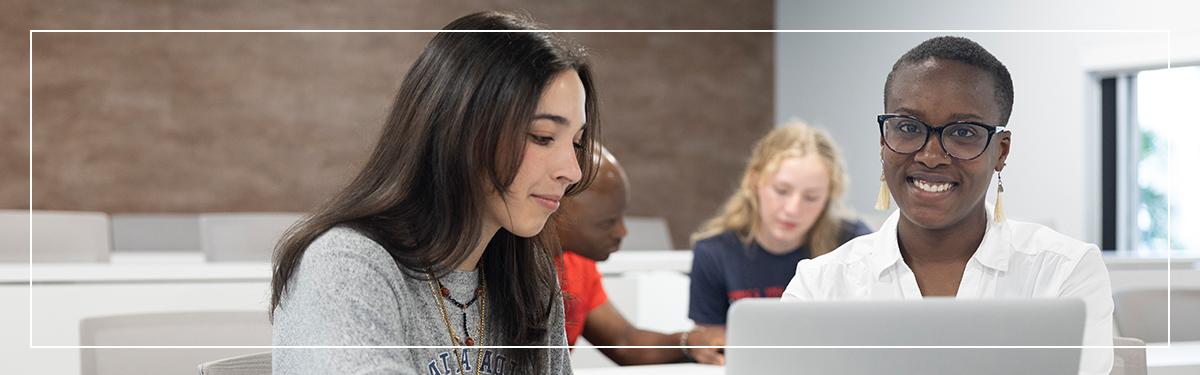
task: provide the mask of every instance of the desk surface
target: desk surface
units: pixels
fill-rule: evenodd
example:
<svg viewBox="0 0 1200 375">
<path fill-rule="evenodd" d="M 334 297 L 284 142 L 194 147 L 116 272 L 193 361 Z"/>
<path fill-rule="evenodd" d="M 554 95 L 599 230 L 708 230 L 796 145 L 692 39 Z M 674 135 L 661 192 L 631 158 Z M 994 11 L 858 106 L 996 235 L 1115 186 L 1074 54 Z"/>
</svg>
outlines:
<svg viewBox="0 0 1200 375">
<path fill-rule="evenodd" d="M 168 252 L 113 252 L 109 262 L 82 263 L 38 263 L 33 266 L 34 283 L 123 282 L 222 280 L 270 280 L 270 264 L 266 262 L 206 262 L 203 253 L 198 251 L 186 252 Z M 690 271 L 692 251 L 624 251 L 613 254 L 609 260 L 596 264 L 601 274 L 612 275 L 629 272 L 662 271 L 686 273 Z M 1123 253 L 1105 255 L 1105 261 L 1110 265 L 1110 269 L 1153 270 L 1165 270 L 1163 259 L 1145 258 Z M 30 281 L 29 263 L 0 263 L 0 284 L 25 284 Z M 1176 269 L 1198 268 L 1200 253 L 1179 253 L 1173 258 L 1172 267 Z"/>
<path fill-rule="evenodd" d="M 229 281 L 269 281 L 271 277 L 271 265 L 267 262 L 207 262 L 202 252 L 114 252 L 108 262 L 40 263 L 32 265 L 33 284 L 132 282 Z M 686 273 L 690 268 L 692 253 L 688 251 L 628 251 L 615 254 L 607 261 L 598 263 L 599 272 L 608 275 L 646 271 L 674 271 Z M 30 263 L 0 263 L 0 284 L 28 284 L 30 279 Z"/>
<path fill-rule="evenodd" d="M 1155 369 L 1167 370 L 1171 368 L 1186 369 L 1187 373 L 1200 373 L 1200 341 L 1185 341 L 1181 342 L 1173 342 L 1170 348 L 1156 346 L 1165 346 L 1167 343 L 1148 343 L 1146 356 L 1147 367 L 1151 369 L 1151 373 L 1167 373 L 1174 374 L 1174 372 L 1155 371 Z M 665 365 L 654 365 L 574 369 L 574 373 L 578 375 L 663 375 L 686 374 L 713 375 L 724 374 L 724 367 L 696 364 L 667 364 Z"/>
<path fill-rule="evenodd" d="M 109 262 L 37 263 L 32 266 L 33 284 L 133 282 L 226 281 L 269 281 L 271 277 L 271 264 L 264 262 L 227 262 L 215 263 L 205 262 L 203 253 L 114 253 Z M 30 280 L 30 263 L 0 263 L 0 284 L 28 284 Z"/>
<path fill-rule="evenodd" d="M 1179 342 L 1172 342 L 1170 347 L 1155 348 L 1154 346 L 1166 346 L 1166 343 L 1147 343 L 1146 356 L 1147 366 L 1151 368 L 1162 367 L 1191 366 L 1195 366 L 1200 367 L 1200 341 L 1183 341 Z M 1198 368 L 1196 373 L 1200 373 L 1200 368 Z"/>
<path fill-rule="evenodd" d="M 573 369 L 574 374 L 579 375 L 673 375 L 678 374 L 713 375 L 724 374 L 724 367 L 718 366 L 689 363 L 687 364 L 671 364 L 595 368 L 583 368 Z"/>
</svg>

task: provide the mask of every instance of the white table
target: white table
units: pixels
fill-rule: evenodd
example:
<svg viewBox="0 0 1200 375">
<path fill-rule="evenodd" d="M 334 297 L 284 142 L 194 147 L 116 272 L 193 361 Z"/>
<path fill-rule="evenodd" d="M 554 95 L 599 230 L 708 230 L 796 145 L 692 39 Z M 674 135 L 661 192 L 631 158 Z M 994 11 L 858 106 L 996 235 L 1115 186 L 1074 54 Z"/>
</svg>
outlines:
<svg viewBox="0 0 1200 375">
<path fill-rule="evenodd" d="M 1200 375 L 1200 341 L 1184 341 L 1182 342 L 1173 342 L 1170 348 L 1166 348 L 1166 343 L 1148 343 L 1146 358 L 1148 370 L 1148 375 Z M 690 374 L 709 375 L 724 374 L 724 368 L 719 366 L 692 364 L 668 364 L 664 365 L 654 365 L 590 368 L 574 368 L 574 373 L 578 375 L 661 375 Z"/>
<path fill-rule="evenodd" d="M 269 281 L 271 276 L 271 265 L 265 262 L 221 263 L 205 263 L 203 253 L 114 253 L 109 263 L 40 263 L 32 265 L 33 285 L 104 283 L 142 283 L 196 281 Z M 31 268 L 29 263 L 0 263 L 0 285 L 23 284 L 29 286 Z"/>
<path fill-rule="evenodd" d="M 207 263 L 200 252 L 188 253 L 114 253 L 109 263 L 63 263 L 34 265 L 33 278 L 35 345 L 78 345 L 78 321 L 87 316 L 156 311 L 218 310 L 266 310 L 271 271 L 268 263 Z M 70 374 L 79 372 L 79 351 L 75 349 L 29 349 L 29 263 L 0 263 L 0 343 L 0 373 L 53 373 Z M 646 271 L 686 272 L 690 267 L 691 251 L 629 251 L 616 253 L 609 261 L 599 263 L 600 271 L 607 275 Z M 1147 361 L 1152 375 L 1200 374 L 1200 342 L 1177 342 L 1169 349 L 1147 348 Z M 663 365 L 575 369 L 576 373 L 586 375 L 623 374 L 724 374 L 722 367 L 693 364 Z M 672 331 L 678 328 L 644 324 L 665 331 Z M 628 318 L 640 316 L 637 309 L 626 312 Z M 652 305 L 644 301 L 635 305 L 650 309 Z M 660 300 L 662 296 L 650 295 L 644 299 Z M 1176 279 L 1187 273 L 1176 272 Z M 622 297 L 609 294 L 615 301 Z"/>
<path fill-rule="evenodd" d="M 113 253 L 109 263 L 41 263 L 33 265 L 34 284 L 63 283 L 159 281 L 168 280 L 269 280 L 271 275 L 270 264 L 266 262 L 206 262 L 201 252 L 147 252 Z M 691 251 L 627 251 L 613 254 L 609 260 L 598 263 L 598 270 L 606 276 L 639 271 L 672 271 L 686 273 L 690 271 L 692 255 Z M 0 284 L 28 284 L 30 267 L 29 263 L 0 263 Z"/>
<path fill-rule="evenodd" d="M 33 265 L 31 290 L 29 263 L 0 263 L 0 325 L 3 329 L 0 340 L 0 373 L 33 373 L 76 374 L 80 372 L 80 350 L 69 348 L 29 348 L 30 343 L 36 346 L 79 346 L 79 323 L 84 317 L 149 312 L 228 310 L 261 311 L 265 313 L 268 305 L 271 270 L 269 263 L 206 263 L 201 253 L 115 253 L 109 263 L 40 263 Z M 33 338 L 29 338 L 31 321 Z"/>
<path fill-rule="evenodd" d="M 605 275 L 609 275 L 640 271 L 671 271 L 683 273 L 690 272 L 692 257 L 692 251 L 668 250 L 661 251 L 621 251 L 612 254 L 608 260 L 596 263 L 598 270 Z"/>
<path fill-rule="evenodd" d="M 1165 346 L 1167 343 L 1148 343 L 1147 356 L 1148 375 L 1195 375 L 1200 374 L 1200 341 L 1173 342 L 1170 348 L 1157 348 L 1153 346 Z M 579 368 L 573 370 L 576 375 L 663 375 L 686 374 L 709 375 L 724 374 L 724 367 L 696 364 L 668 364 L 666 365 L 652 365 L 598 368 Z"/>
<path fill-rule="evenodd" d="M 673 375 L 677 374 L 682 375 L 721 375 L 725 374 L 724 367 L 719 366 L 689 363 L 683 364 L 644 365 L 640 366 L 611 367 L 603 368 L 583 368 L 573 369 L 574 374 L 579 375 Z"/>
<path fill-rule="evenodd" d="M 1149 375 L 1193 375 L 1200 374 L 1200 341 L 1172 342 L 1169 348 L 1157 348 L 1153 346 L 1166 346 L 1166 343 L 1147 343 L 1146 356 Z"/>
<path fill-rule="evenodd" d="M 30 321 L 33 326 L 33 346 L 79 346 L 79 322 L 85 317 L 147 312 L 214 310 L 267 311 L 272 266 L 266 262 L 236 263 L 207 263 L 202 252 L 114 252 L 108 263 L 39 263 L 32 266 L 32 310 L 30 306 L 30 265 L 26 263 L 0 263 L 0 360 L 0 374 L 31 373 L 79 374 L 79 349 L 30 349 Z M 609 261 L 600 263 L 601 271 L 607 275 L 617 275 L 628 272 L 655 270 L 685 271 L 690 267 L 691 251 L 630 251 L 616 254 Z M 635 293 L 620 298 L 643 300 Z M 686 308 L 686 300 L 674 303 Z M 629 317 L 640 316 L 634 308 Z M 683 320 L 684 312 L 673 313 Z M 646 283 L 634 283 L 635 287 Z"/>
</svg>

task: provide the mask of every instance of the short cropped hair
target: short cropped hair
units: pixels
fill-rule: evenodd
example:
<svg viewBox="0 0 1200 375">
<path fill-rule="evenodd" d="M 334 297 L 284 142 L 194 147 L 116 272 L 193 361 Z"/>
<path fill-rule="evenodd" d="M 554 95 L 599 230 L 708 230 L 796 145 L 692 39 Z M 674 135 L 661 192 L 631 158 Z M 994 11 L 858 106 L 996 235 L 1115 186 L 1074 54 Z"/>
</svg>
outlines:
<svg viewBox="0 0 1200 375">
<path fill-rule="evenodd" d="M 898 70 L 906 65 L 918 63 L 930 59 L 938 59 L 958 61 L 979 68 L 991 75 L 993 79 L 995 99 L 1001 110 L 1000 127 L 1007 125 L 1013 106 L 1013 85 L 1009 71 L 997 58 L 977 43 L 967 38 L 950 36 L 942 36 L 927 40 L 908 51 L 896 61 L 886 79 L 884 90 L 884 103 L 887 103 L 893 78 Z"/>
</svg>

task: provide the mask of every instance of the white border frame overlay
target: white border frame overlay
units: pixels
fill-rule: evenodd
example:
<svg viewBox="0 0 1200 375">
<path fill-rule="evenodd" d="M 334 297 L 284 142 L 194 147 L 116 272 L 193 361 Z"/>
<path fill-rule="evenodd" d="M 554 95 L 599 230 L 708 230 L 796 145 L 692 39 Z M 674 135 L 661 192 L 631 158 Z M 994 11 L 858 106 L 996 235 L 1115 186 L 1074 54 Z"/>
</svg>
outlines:
<svg viewBox="0 0 1200 375">
<path fill-rule="evenodd" d="M 29 349 L 312 349 L 462 349 L 467 346 L 431 346 L 409 345 L 387 346 L 340 346 L 320 345 L 304 346 L 244 345 L 240 346 L 194 345 L 163 346 L 125 345 L 34 345 L 34 262 L 34 172 L 34 35 L 61 32 L 106 32 L 118 34 L 129 34 L 133 32 L 155 32 L 159 34 L 239 34 L 273 34 L 277 32 L 427 32 L 432 35 L 441 32 L 749 32 L 777 34 L 790 34 L 797 31 L 806 34 L 870 34 L 874 32 L 900 32 L 904 34 L 929 34 L 936 31 L 945 34 L 1035 34 L 1040 31 L 1049 34 L 1161 34 L 1166 35 L 1166 69 L 1171 69 L 1171 30 L 974 30 L 958 29 L 942 30 L 932 29 L 928 30 L 538 30 L 534 31 L 524 30 L 29 30 L 29 268 Z M 1171 346 L 1171 299 L 1169 291 L 1166 300 L 1166 325 L 1168 329 L 1165 346 L 1090 346 L 1086 345 L 1064 346 L 946 346 L 928 345 L 910 346 L 900 345 L 826 346 L 806 345 L 666 346 L 659 345 L 593 346 L 597 349 L 677 349 L 682 346 L 691 349 L 1143 349 L 1158 349 Z M 1166 232 L 1166 289 L 1171 290 L 1170 206 L 1171 198 L 1171 164 L 1169 156 L 1165 163 L 1168 176 L 1168 189 L 1166 193 L 1168 224 Z M 489 345 L 485 346 L 470 346 L 470 350 L 482 347 L 489 349 L 567 349 L 571 346 L 556 346 L 546 345 L 532 346 Z M 1166 153 L 1171 156 L 1171 137 L 1166 137 Z"/>
</svg>

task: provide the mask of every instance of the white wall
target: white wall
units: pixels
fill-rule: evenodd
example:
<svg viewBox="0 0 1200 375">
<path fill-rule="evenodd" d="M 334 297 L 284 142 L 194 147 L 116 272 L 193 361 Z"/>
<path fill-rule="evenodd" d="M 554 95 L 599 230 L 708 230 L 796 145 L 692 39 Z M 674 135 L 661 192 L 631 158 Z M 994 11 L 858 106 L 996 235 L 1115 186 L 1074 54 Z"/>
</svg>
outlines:
<svg viewBox="0 0 1200 375">
<path fill-rule="evenodd" d="M 1006 183 L 1005 207 L 1012 218 L 1051 225 L 1064 234 L 1099 243 L 1100 187 L 1098 100 L 1092 73 L 1109 71 L 1165 67 L 1168 48 L 1166 33 L 951 33 L 976 40 L 1007 65 L 1014 79 L 1015 103 L 1010 125 L 1013 132 L 1012 152 L 1003 176 Z M 929 37 L 950 33 L 781 33 L 776 36 L 776 119 L 780 122 L 797 117 L 829 130 L 842 147 L 852 179 L 845 203 L 862 215 L 880 215 L 872 209 L 878 189 L 879 165 L 878 135 L 874 115 L 882 112 L 882 86 L 892 63 L 906 51 Z M 1200 33 L 1187 17 L 1200 13 L 1200 4 L 1127 6 L 1114 1 L 1087 2 L 1087 8 L 1020 1 L 971 4 L 955 1 L 927 1 L 868 4 L 861 1 L 811 3 L 777 0 L 777 29 L 977 29 L 1171 29 L 1170 51 L 1175 64 L 1200 62 Z"/>
</svg>

